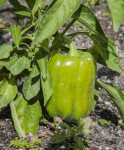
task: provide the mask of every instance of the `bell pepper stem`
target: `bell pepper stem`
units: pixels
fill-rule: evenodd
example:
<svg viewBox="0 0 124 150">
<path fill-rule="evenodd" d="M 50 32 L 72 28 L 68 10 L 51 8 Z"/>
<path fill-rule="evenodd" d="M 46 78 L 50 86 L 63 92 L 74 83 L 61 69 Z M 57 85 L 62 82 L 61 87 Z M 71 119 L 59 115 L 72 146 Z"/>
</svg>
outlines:
<svg viewBox="0 0 124 150">
<path fill-rule="evenodd" d="M 75 44 L 72 40 L 65 36 L 63 39 L 63 42 L 66 44 L 68 44 L 70 49 L 69 54 L 71 56 L 79 56 L 77 49 Z"/>
<path fill-rule="evenodd" d="M 69 44 L 70 49 L 69 54 L 71 56 L 79 56 L 78 53 L 78 52 L 75 45 L 73 41 L 72 41 L 70 45 Z"/>
</svg>

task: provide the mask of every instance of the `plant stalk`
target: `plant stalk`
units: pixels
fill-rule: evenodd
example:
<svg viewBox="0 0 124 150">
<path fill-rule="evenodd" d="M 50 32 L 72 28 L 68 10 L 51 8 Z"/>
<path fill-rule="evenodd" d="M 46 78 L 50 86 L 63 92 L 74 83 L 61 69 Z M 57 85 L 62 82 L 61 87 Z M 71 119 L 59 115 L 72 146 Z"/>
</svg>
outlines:
<svg viewBox="0 0 124 150">
<path fill-rule="evenodd" d="M 63 31 L 58 37 L 57 39 L 53 44 L 50 49 L 52 50 L 53 49 L 57 46 L 55 45 L 58 45 L 58 41 L 62 40 L 61 39 L 67 31 L 72 25 L 76 20 L 77 19 L 73 19 L 67 26 Z"/>
<path fill-rule="evenodd" d="M 22 35 L 26 32 L 31 28 L 37 24 L 38 20 L 30 26 L 25 29 L 21 32 L 21 36 Z"/>
</svg>

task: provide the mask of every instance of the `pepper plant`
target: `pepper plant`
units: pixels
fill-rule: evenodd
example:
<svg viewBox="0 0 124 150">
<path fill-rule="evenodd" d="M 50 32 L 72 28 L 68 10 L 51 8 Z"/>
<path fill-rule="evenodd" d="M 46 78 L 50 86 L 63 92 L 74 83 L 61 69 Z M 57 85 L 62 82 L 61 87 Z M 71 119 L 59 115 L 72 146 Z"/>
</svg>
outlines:
<svg viewBox="0 0 124 150">
<path fill-rule="evenodd" d="M 91 110 L 93 111 L 98 98 L 99 92 L 97 86 L 98 82 L 111 96 L 113 101 L 117 107 L 124 122 L 124 96 L 120 88 L 108 85 L 95 78 L 96 74 L 96 63 L 100 63 L 117 72 L 122 73 L 123 71 L 120 65 L 115 43 L 105 34 L 97 18 L 90 8 L 89 6 L 95 4 L 98 0 L 90 0 L 85 4 L 83 4 L 83 0 L 61 0 L 51 0 L 46 5 L 46 0 L 25 0 L 24 5 L 17 0 L 0 0 L 0 6 L 1 6 L 8 1 L 13 7 L 12 12 L 17 15 L 17 21 L 16 25 L 10 23 L 10 27 L 1 29 L 4 32 L 10 32 L 12 36 L 13 42 L 12 44 L 4 45 L 0 45 L 0 108 L 10 105 L 11 113 L 15 128 L 19 137 L 25 137 L 27 133 L 36 134 L 39 124 L 39 120 L 41 116 L 45 116 L 47 108 L 48 113 L 52 116 L 56 115 L 68 120 L 76 120 L 89 114 Z M 114 29 L 117 32 L 124 19 L 124 0 L 106 0 L 109 8 Z M 72 38 L 80 34 L 87 36 L 93 41 L 94 45 L 90 48 L 77 50 Z M 82 25 L 87 27 L 87 30 L 83 30 L 69 34 L 67 32 L 71 26 L 76 22 L 74 21 L 79 21 Z M 59 29 L 64 25 L 66 26 L 61 33 Z M 17 84 L 22 80 L 22 84 Z M 72 66 L 68 63 L 73 62 Z M 67 66 L 63 66 L 65 62 Z M 81 64 L 85 65 L 81 68 Z M 22 22 L 22 27 L 19 23 Z"/>
</svg>

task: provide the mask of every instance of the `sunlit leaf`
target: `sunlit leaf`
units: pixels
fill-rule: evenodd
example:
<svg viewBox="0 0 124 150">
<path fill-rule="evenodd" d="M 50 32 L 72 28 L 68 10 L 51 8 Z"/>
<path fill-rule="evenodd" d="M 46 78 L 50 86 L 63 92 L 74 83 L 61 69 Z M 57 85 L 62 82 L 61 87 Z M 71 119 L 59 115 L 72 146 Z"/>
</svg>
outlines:
<svg viewBox="0 0 124 150">
<path fill-rule="evenodd" d="M 102 58 L 102 62 L 100 59 L 99 62 L 100 62 L 104 65 L 108 65 L 106 66 L 111 69 L 120 73 L 123 72 L 123 71 L 120 65 L 120 61 L 117 55 L 116 46 L 114 42 L 104 34 L 100 25 L 95 15 L 91 10 L 91 9 L 83 5 L 81 5 L 79 9 L 78 8 L 77 12 L 72 16 L 76 19 L 81 23 L 86 26 L 89 30 L 87 33 L 87 31 L 85 32 L 84 30 L 84 34 L 90 37 L 93 41 L 95 45 L 95 51 L 97 51 L 100 56 L 99 58 Z M 83 35 L 83 32 L 82 33 Z"/>
<path fill-rule="evenodd" d="M 106 0 L 108 4 L 108 5 L 110 11 L 113 24 L 115 32 L 117 32 L 121 24 L 123 23 L 124 19 L 124 0 Z"/>
<path fill-rule="evenodd" d="M 105 84 L 98 79 L 99 80 L 97 80 L 100 85 L 105 89 L 112 98 L 112 99 L 114 103 L 118 109 L 118 111 L 119 111 L 121 116 L 124 122 L 124 95 L 120 88 L 117 86 L 113 86 Z"/>
<path fill-rule="evenodd" d="M 29 18 L 30 14 L 29 11 L 26 9 L 28 8 L 20 4 L 21 3 L 17 0 L 9 0 L 10 4 L 14 7 L 13 12 L 16 14 L 23 16 L 28 16 Z"/>
<path fill-rule="evenodd" d="M 36 54 L 36 58 L 40 69 L 41 70 L 41 74 L 44 80 L 45 79 L 47 78 L 47 68 L 48 60 L 48 56 L 46 52 L 41 48 L 39 48 Z"/>
<path fill-rule="evenodd" d="M 40 6 L 41 0 L 31 0 L 33 1 L 29 0 L 25 0 L 32 13 L 33 17 L 34 15 L 38 9 L 39 4 Z"/>
<path fill-rule="evenodd" d="M 46 39 L 50 36 L 54 34 L 59 28 L 67 22 L 72 15 L 79 7 L 82 2 L 82 0 L 77 0 L 72 2 L 72 0 L 53 0 L 52 4 L 51 4 L 43 17 L 42 21 L 41 22 L 37 33 L 35 39 L 32 44 L 33 45 L 35 45 L 39 43 L 45 39 Z"/>
<path fill-rule="evenodd" d="M 0 74 L 0 108 L 1 108 L 8 105 L 15 97 L 17 93 L 17 88 L 14 78 L 8 79 L 6 74 Z"/>
<path fill-rule="evenodd" d="M 21 40 L 21 26 L 19 25 L 16 27 L 14 27 L 14 24 L 11 24 L 11 32 L 13 41 L 15 44 L 17 48 L 18 49 L 19 49 L 19 45 Z"/>
<path fill-rule="evenodd" d="M 32 68 L 32 72 L 28 75 L 30 76 L 25 77 L 24 83 L 23 86 L 23 90 L 22 88 L 23 92 L 23 93 L 26 99 L 29 100 L 36 96 L 40 90 L 40 78 L 38 69 L 36 65 L 35 65 L 33 69 Z"/>
<path fill-rule="evenodd" d="M 13 9 L 13 12 L 18 15 L 30 17 L 30 13 L 24 8 L 19 8 L 21 9 Z"/>
<path fill-rule="evenodd" d="M 23 56 L 19 57 L 15 52 L 10 58 L 6 60 L 6 59 L 0 61 L 0 65 L 2 63 L 3 65 L 4 63 L 4 65 L 13 75 L 17 75 L 23 71 L 24 69 L 28 69 L 30 66 L 30 60 L 25 56 Z"/>
<path fill-rule="evenodd" d="M 38 132 L 37 131 L 39 124 L 39 118 L 41 117 L 42 113 L 41 107 L 39 101 L 38 103 L 37 99 L 31 100 L 30 103 L 24 99 L 23 95 L 20 93 L 18 93 L 18 95 L 14 103 L 10 105 L 12 113 L 12 116 L 14 123 L 15 128 L 17 132 L 20 137 L 24 136 L 25 133 L 32 133 L 30 134 L 34 135 Z"/>
<path fill-rule="evenodd" d="M 8 1 L 9 0 L 0 0 L 0 7 Z"/>
<path fill-rule="evenodd" d="M 46 55 L 46 53 L 43 49 L 39 49 L 36 54 L 36 57 L 38 64 L 39 67 L 41 72 L 40 75 L 42 86 L 43 93 L 44 97 L 44 104 L 45 106 L 47 102 L 51 96 L 53 91 L 52 88 L 52 82 L 51 75 L 48 68 L 48 55 Z"/>
<path fill-rule="evenodd" d="M 0 45 L 0 59 L 7 58 L 9 57 L 10 53 L 13 49 L 13 46 L 11 45 Z"/>
<path fill-rule="evenodd" d="M 99 35 L 105 36 L 105 35 L 102 29 L 98 20 L 95 15 L 90 8 L 89 8 L 82 4 L 78 10 L 74 13 L 73 18 L 74 18 L 84 25 L 86 26 L 91 30 L 96 33 L 101 34 Z"/>
<path fill-rule="evenodd" d="M 35 100 L 31 100 L 31 102 L 30 100 L 25 110 L 25 112 L 24 125 L 23 125 L 25 133 L 33 133 L 31 134 L 36 135 L 39 124 L 39 118 L 41 117 L 42 113 L 41 107 L 39 102 Z"/>
</svg>

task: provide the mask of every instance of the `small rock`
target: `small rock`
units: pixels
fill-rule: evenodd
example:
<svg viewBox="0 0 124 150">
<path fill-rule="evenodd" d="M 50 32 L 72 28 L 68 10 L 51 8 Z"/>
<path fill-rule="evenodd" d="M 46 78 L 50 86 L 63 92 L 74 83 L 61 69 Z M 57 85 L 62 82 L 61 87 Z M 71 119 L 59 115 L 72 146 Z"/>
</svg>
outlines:
<svg viewBox="0 0 124 150">
<path fill-rule="evenodd" d="M 105 102 L 105 104 L 110 106 L 112 104 L 109 102 Z"/>
<path fill-rule="evenodd" d="M 58 128 L 59 130 L 62 129 L 59 125 Z"/>
<path fill-rule="evenodd" d="M 4 145 L 5 144 L 0 144 L 0 147 L 3 147 Z"/>
<path fill-rule="evenodd" d="M 107 83 L 111 83 L 111 80 L 109 79 L 108 78 Z"/>
<path fill-rule="evenodd" d="M 124 149 L 123 145 L 122 147 L 119 147 L 119 150 L 124 150 Z"/>
<path fill-rule="evenodd" d="M 108 147 L 106 147 L 105 150 L 110 150 L 110 148 Z"/>
<path fill-rule="evenodd" d="M 120 129 L 117 133 L 119 135 L 119 137 L 122 132 Z"/>
<path fill-rule="evenodd" d="M 108 26 L 108 29 L 112 28 L 110 27 L 112 26 Z"/>
<path fill-rule="evenodd" d="M 65 146 L 63 145 L 59 147 L 61 148 L 59 149 L 65 149 Z"/>
<path fill-rule="evenodd" d="M 121 37 L 124 35 L 121 33 L 118 35 Z"/>
</svg>

